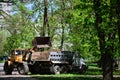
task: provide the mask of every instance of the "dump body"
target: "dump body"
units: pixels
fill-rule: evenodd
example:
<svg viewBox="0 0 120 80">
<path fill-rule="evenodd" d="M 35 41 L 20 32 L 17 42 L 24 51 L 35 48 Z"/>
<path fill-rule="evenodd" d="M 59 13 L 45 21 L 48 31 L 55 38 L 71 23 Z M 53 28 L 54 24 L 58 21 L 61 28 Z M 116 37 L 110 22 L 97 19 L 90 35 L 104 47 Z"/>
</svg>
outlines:
<svg viewBox="0 0 120 80">
<path fill-rule="evenodd" d="M 61 64 L 63 63 L 66 64 L 71 64 L 73 60 L 73 52 L 69 51 L 60 51 L 58 52 L 50 52 L 50 59 L 52 62 L 53 63 L 59 64 L 57 63 Z"/>
<path fill-rule="evenodd" d="M 73 61 L 73 57 L 74 53 L 70 51 L 54 51 L 48 50 L 50 51 L 37 52 L 33 52 L 31 55 L 31 60 L 34 61 L 51 61 L 53 63 L 67 63 L 68 64 L 72 62 Z"/>
<path fill-rule="evenodd" d="M 49 51 L 46 51 L 42 52 L 33 52 L 31 55 L 31 60 L 34 61 L 50 61 L 49 56 L 50 56 L 50 52 Z"/>
</svg>

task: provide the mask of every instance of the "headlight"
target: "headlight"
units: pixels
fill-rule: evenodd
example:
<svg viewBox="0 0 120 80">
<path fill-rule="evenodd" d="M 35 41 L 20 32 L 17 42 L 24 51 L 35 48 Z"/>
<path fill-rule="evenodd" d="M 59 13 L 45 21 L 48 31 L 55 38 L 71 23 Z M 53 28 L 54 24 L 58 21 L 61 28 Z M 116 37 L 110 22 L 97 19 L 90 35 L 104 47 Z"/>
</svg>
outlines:
<svg viewBox="0 0 120 80">
<path fill-rule="evenodd" d="M 8 58 L 9 59 L 11 59 L 10 55 Z"/>
</svg>

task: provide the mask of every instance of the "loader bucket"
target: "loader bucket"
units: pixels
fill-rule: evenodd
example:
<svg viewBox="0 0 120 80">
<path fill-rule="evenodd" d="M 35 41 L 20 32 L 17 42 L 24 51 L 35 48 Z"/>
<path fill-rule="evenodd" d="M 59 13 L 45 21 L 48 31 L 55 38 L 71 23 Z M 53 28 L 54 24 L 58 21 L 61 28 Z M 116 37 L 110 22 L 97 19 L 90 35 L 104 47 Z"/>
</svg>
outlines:
<svg viewBox="0 0 120 80">
<path fill-rule="evenodd" d="M 32 42 L 32 45 L 38 47 L 39 48 L 50 47 L 51 45 L 50 37 L 35 37 Z"/>
</svg>

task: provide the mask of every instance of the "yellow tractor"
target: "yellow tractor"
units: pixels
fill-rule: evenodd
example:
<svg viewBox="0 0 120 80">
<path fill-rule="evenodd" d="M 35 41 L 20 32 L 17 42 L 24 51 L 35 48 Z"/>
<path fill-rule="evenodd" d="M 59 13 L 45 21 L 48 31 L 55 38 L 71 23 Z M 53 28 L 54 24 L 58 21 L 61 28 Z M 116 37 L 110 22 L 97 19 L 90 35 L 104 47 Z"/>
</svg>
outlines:
<svg viewBox="0 0 120 80">
<path fill-rule="evenodd" d="M 18 70 L 19 74 L 22 74 L 23 75 L 28 73 L 29 69 L 27 63 L 27 59 L 26 50 L 20 49 L 13 49 L 15 50 L 11 50 L 8 54 L 8 58 L 5 62 L 4 64 L 4 68 L 5 74 L 8 74 L 6 75 L 11 74 L 12 74 L 12 71 L 16 68 Z"/>
</svg>

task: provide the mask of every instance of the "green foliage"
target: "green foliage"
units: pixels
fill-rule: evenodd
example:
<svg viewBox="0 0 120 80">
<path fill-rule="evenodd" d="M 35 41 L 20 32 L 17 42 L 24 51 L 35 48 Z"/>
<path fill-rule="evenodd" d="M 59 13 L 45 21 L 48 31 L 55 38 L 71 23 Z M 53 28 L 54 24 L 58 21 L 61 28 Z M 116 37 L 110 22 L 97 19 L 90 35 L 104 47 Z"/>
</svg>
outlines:
<svg viewBox="0 0 120 80">
<path fill-rule="evenodd" d="M 17 48 L 30 48 L 31 46 L 32 40 L 35 35 L 35 29 L 33 28 L 34 24 L 30 19 L 31 12 L 29 15 L 29 11 L 26 7 L 25 4 L 18 1 L 15 1 L 14 10 L 17 10 L 17 12 L 11 16 L 10 15 L 11 19 L 9 21 L 9 18 L 6 19 L 8 26 L 6 30 L 8 30 L 10 34 L 8 38 L 7 36 L 7 40 L 5 41 L 4 48 L 4 52 L 7 52 L 12 49 Z"/>
<path fill-rule="evenodd" d="M 71 27 L 70 29 L 69 38 L 70 38 L 69 41 L 73 44 L 72 49 L 75 51 L 79 51 L 81 53 L 82 57 L 83 57 L 89 60 L 89 58 L 95 60 L 95 58 L 98 59 L 99 54 L 100 56 L 99 48 L 98 39 L 94 26 L 94 16 L 92 8 L 93 6 L 93 2 L 91 1 L 76 1 L 76 4 L 74 4 L 74 10 L 71 11 L 72 16 L 69 20 L 69 23 Z"/>
<path fill-rule="evenodd" d="M 34 37 L 34 33 L 32 28 L 31 30 L 28 26 L 26 29 L 27 30 L 25 30 L 21 33 L 12 35 L 9 37 L 8 37 L 4 46 L 4 51 L 6 52 L 12 49 L 19 48 L 24 48 L 24 49 L 32 47 L 31 46 L 31 44 Z M 29 34 L 28 35 L 28 33 L 29 33 Z"/>
<path fill-rule="evenodd" d="M 4 55 L 4 51 L 3 50 L 4 46 L 3 46 L 5 43 L 6 39 L 9 35 L 9 32 L 8 31 L 4 29 L 0 29 L 0 44 L 4 44 L 2 45 L 0 45 L 0 49 L 1 53 L 0 51 L 0 56 Z"/>
<path fill-rule="evenodd" d="M 60 48 L 62 37 L 62 30 L 63 32 L 62 25 L 64 28 L 64 38 L 63 49 L 66 50 L 76 51 L 80 52 L 81 56 L 89 60 L 98 60 L 100 56 L 99 38 L 97 32 L 97 31 L 94 26 L 95 24 L 95 15 L 94 6 L 93 4 L 94 0 L 64 0 L 65 2 L 63 5 L 61 0 L 48 0 L 48 7 L 47 5 L 48 11 L 48 15 L 49 29 L 47 26 L 47 33 L 50 33 L 50 35 L 52 42 L 52 47 L 56 49 L 60 49 L 59 46 Z M 15 0 L 13 8 L 18 12 L 11 16 L 11 19 L 5 21 L 10 26 L 6 28 L 11 34 L 11 36 L 7 38 L 7 40 L 5 44 L 5 51 L 8 49 L 13 48 L 17 48 L 19 47 L 24 48 L 23 42 L 24 43 L 26 44 L 26 47 L 30 47 L 31 41 L 35 34 L 40 34 L 42 31 L 43 19 L 44 7 L 44 3 L 43 5 L 44 0 L 35 0 L 28 3 L 25 3 L 21 1 L 17 0 Z M 119 45 L 118 47 L 119 39 L 118 41 L 119 38 L 117 34 L 116 23 L 117 19 L 114 13 L 114 18 L 112 19 L 112 23 L 110 23 L 109 15 L 110 5 L 110 0 L 105 0 L 107 1 L 101 0 L 101 6 L 98 10 L 99 14 L 103 15 L 102 16 L 102 22 L 100 25 L 101 30 L 105 31 L 105 40 L 108 42 L 105 43 L 106 46 L 113 44 L 111 42 L 111 40 L 107 41 L 108 39 L 109 38 L 107 38 L 110 32 L 113 32 L 113 28 L 112 27 L 113 25 L 115 29 L 114 32 L 116 33 L 114 43 L 115 51 L 115 55 L 116 57 L 119 56 Z M 26 6 L 26 4 L 33 4 L 32 6 L 32 10 L 29 10 Z M 117 4 L 114 2 L 112 2 L 112 4 Z"/>
<path fill-rule="evenodd" d="M 62 4 L 62 1 L 58 1 L 50 0 L 48 7 L 48 12 L 49 24 L 50 30 L 46 30 L 50 32 L 50 36 L 52 41 L 52 47 L 56 49 L 60 49 L 61 42 L 62 36 L 62 26 L 64 26 L 64 41 L 63 48 L 64 50 L 79 51 L 82 56 L 83 57 L 87 59 L 89 58 L 94 60 L 96 59 L 94 58 L 99 59 L 100 52 L 99 49 L 99 44 L 98 40 L 97 33 L 94 27 L 94 20 L 95 20 L 93 8 L 93 0 L 89 1 L 85 0 L 76 1 L 72 0 L 65 0 L 65 4 Z M 43 1 L 40 1 L 36 0 L 35 2 L 34 0 L 33 10 L 37 10 L 36 11 L 34 14 L 38 17 L 36 17 L 38 26 L 37 24 L 36 30 L 40 33 L 42 28 L 43 18 L 41 12 L 43 12 L 43 6 L 44 8 Z M 62 20 L 62 25 L 61 23 Z M 39 5 L 41 6 L 38 6 Z M 37 14 L 39 15 L 36 15 Z"/>
</svg>

